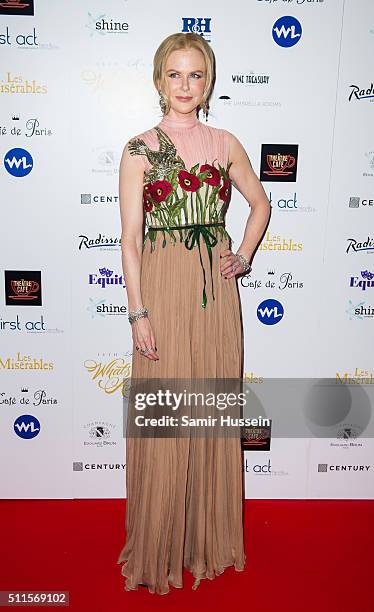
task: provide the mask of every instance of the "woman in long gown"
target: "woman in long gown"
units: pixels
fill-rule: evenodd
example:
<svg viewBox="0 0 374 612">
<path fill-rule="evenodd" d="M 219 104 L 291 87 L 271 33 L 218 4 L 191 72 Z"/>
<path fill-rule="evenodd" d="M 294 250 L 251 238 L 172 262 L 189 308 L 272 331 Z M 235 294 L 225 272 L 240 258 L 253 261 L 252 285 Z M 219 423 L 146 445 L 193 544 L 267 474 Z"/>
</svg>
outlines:
<svg viewBox="0 0 374 612">
<path fill-rule="evenodd" d="M 209 96 L 213 85 L 214 56 L 210 46 L 199 35 L 178 33 L 167 37 L 159 47 L 154 58 L 154 82 L 159 92 L 163 117 L 155 127 L 130 139 L 124 148 L 120 169 L 120 203 L 122 226 L 122 254 L 130 314 L 136 314 L 132 321 L 133 344 L 132 377 L 136 379 L 213 379 L 241 379 L 243 364 L 243 339 L 239 295 L 235 276 L 248 271 L 250 260 L 267 224 L 270 206 L 265 193 L 239 140 L 227 130 L 210 127 L 198 119 L 197 110 L 203 109 L 207 118 Z M 245 565 L 243 530 L 243 487 L 242 454 L 239 437 L 197 437 L 143 438 L 126 436 L 126 542 L 119 555 L 127 591 L 144 584 L 151 593 L 167 594 L 171 586 L 183 588 L 182 569 L 187 567 L 195 577 L 194 589 L 203 578 L 213 579 L 231 565 L 241 572 Z M 252 208 L 241 245 L 235 255 L 231 250 L 230 237 L 225 228 L 224 217 L 231 196 L 231 183 L 241 192 Z M 143 238 L 144 217 L 148 233 Z"/>
</svg>

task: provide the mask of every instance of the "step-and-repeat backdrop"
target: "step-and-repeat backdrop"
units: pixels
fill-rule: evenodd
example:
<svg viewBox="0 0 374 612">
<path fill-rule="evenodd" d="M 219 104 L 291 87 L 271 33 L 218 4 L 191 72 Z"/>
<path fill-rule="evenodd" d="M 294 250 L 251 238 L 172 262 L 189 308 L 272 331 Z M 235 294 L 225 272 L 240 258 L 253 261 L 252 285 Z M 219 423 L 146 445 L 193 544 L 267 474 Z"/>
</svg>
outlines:
<svg viewBox="0 0 374 612">
<path fill-rule="evenodd" d="M 373 383 L 374 251 L 374 145 L 373 134 L 374 92 L 372 61 L 374 50 L 374 4 L 369 0 L 233 0 L 229 3 L 190 1 L 186 7 L 169 1 L 99 0 L 1 0 L 0 5 L 0 409 L 1 449 L 0 474 L 2 498 L 109 498 L 126 496 L 122 380 L 131 374 L 131 329 L 127 319 L 127 300 L 121 262 L 118 174 L 122 148 L 129 138 L 155 125 L 162 117 L 152 79 L 153 52 L 164 38 L 173 32 L 197 32 L 211 44 L 217 58 L 217 77 L 208 124 L 230 130 L 243 144 L 272 205 L 271 221 L 253 262 L 253 273 L 239 280 L 245 337 L 245 374 L 254 391 L 271 378 L 332 379 L 349 389 L 359 385 L 366 399 Z M 263 446 L 260 433 L 243 456 L 247 498 L 373 498 L 373 441 L 367 433 L 372 418 L 370 404 L 348 401 L 309 417 L 311 435 L 269 439 Z M 242 195 L 234 189 L 226 223 L 237 247 L 250 209 Z M 330 426 L 331 437 L 317 432 Z"/>
</svg>

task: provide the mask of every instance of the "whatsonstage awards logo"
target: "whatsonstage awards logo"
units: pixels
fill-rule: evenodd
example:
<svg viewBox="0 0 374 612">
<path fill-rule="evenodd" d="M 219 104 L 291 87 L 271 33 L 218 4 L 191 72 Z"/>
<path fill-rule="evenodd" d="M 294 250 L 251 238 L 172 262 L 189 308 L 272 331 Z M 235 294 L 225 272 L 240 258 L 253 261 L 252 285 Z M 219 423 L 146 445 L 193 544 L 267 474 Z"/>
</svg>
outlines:
<svg viewBox="0 0 374 612">
<path fill-rule="evenodd" d="M 99 389 L 110 395 L 121 389 L 123 397 L 128 397 L 130 384 L 131 366 L 131 353 L 127 353 L 123 356 L 119 356 L 117 353 L 111 354 L 109 353 L 107 357 L 104 355 L 97 356 L 97 358 L 85 360 L 83 364 L 84 368 L 90 375 L 93 382 L 97 385 Z"/>
</svg>

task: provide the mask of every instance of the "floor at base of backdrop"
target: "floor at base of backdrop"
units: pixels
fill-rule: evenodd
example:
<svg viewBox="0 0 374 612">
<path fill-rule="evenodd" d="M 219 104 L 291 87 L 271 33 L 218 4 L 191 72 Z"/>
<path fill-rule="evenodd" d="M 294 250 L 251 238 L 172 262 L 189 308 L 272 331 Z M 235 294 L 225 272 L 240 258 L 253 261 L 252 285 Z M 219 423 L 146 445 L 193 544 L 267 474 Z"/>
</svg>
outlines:
<svg viewBox="0 0 374 612">
<path fill-rule="evenodd" d="M 374 612 L 373 565 L 374 533 L 374 501 L 356 500 L 245 500 L 245 532 L 247 563 L 244 573 L 230 568 L 212 581 L 203 580 L 196 591 L 192 591 L 193 578 L 188 571 L 184 571 L 184 589 L 173 589 L 165 596 L 152 595 L 143 586 L 136 592 L 124 591 L 124 579 L 116 560 L 123 543 L 125 507 L 123 500 L 0 500 L 1 525 L 0 590 L 25 591 L 52 590 L 70 591 L 70 610 L 85 612 L 127 612 L 149 610 L 201 612 L 215 610 L 258 612 L 333 612 Z"/>
</svg>

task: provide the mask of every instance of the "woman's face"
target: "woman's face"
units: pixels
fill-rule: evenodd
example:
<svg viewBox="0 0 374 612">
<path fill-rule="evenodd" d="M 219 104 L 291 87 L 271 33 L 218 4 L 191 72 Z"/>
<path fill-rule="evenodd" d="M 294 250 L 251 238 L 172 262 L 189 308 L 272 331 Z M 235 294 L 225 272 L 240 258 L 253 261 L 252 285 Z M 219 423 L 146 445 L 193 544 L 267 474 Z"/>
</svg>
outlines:
<svg viewBox="0 0 374 612">
<path fill-rule="evenodd" d="M 173 51 L 168 57 L 165 68 L 165 92 L 169 99 L 171 108 L 175 112 L 184 114 L 192 112 L 201 102 L 206 81 L 206 73 L 205 60 L 203 54 L 198 50 L 194 48 Z"/>
</svg>

